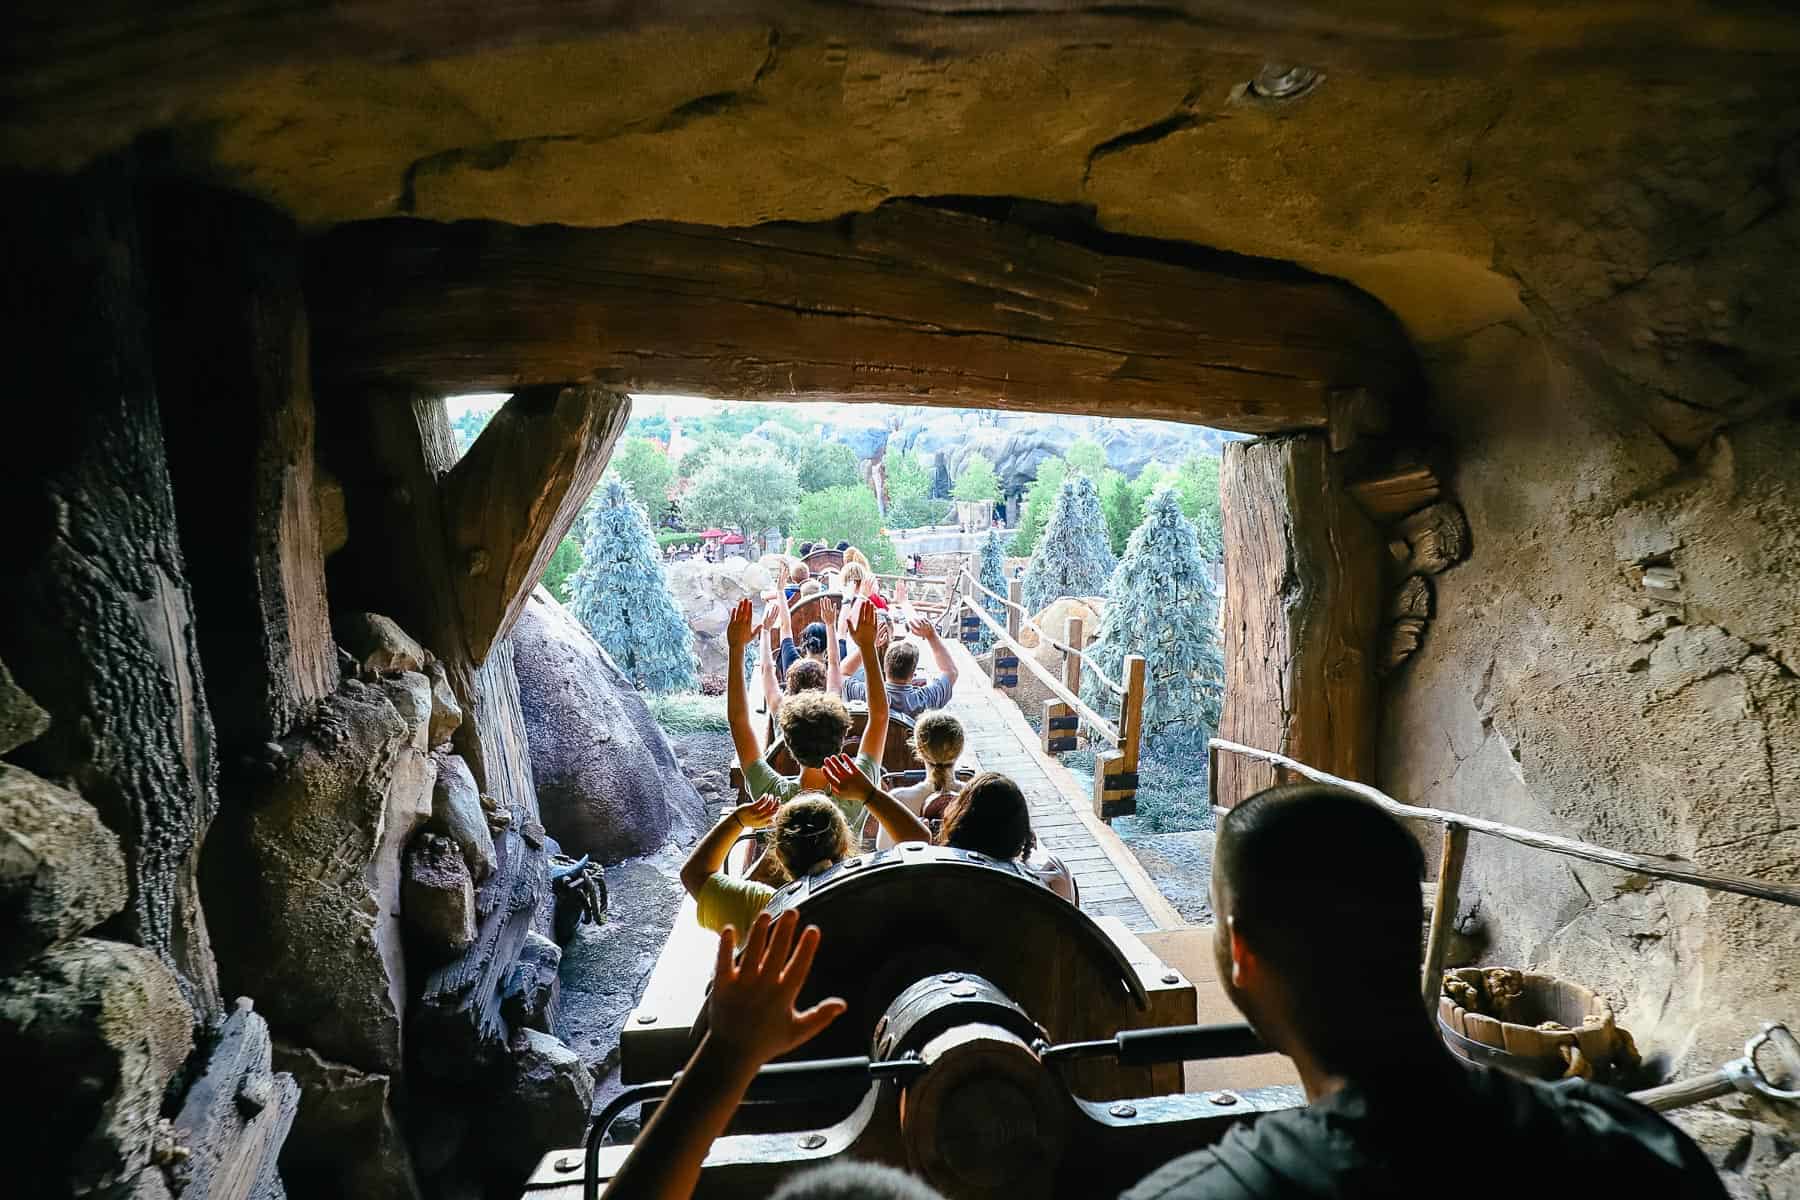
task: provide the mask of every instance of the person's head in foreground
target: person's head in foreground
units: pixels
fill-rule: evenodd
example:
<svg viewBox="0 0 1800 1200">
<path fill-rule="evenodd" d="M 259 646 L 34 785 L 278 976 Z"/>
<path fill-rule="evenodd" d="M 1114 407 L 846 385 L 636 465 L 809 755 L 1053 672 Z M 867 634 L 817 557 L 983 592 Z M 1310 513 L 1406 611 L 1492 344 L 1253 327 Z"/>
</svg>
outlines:
<svg viewBox="0 0 1800 1200">
<path fill-rule="evenodd" d="M 965 732 L 959 720 L 947 712 L 939 710 L 923 714 L 916 721 L 911 739 L 911 748 L 925 765 L 928 781 L 935 791 L 946 791 L 953 785 L 955 765 L 964 750 Z"/>
<path fill-rule="evenodd" d="M 801 659 L 794 662 L 788 671 L 785 683 L 785 691 L 790 696 L 797 695 L 803 692 L 824 692 L 828 683 L 828 676 L 825 666 L 815 659 Z"/>
<path fill-rule="evenodd" d="M 984 772 L 974 778 L 948 807 L 938 840 L 939 844 L 977 852 L 1002 861 L 1010 861 L 1026 853 L 1034 845 L 1027 803 L 1023 792 L 1013 780 L 997 772 Z"/>
<path fill-rule="evenodd" d="M 850 727 L 849 713 L 841 698 L 822 692 L 809 691 L 792 697 L 781 705 L 778 721 L 781 736 L 793 759 L 804 767 L 821 767 L 826 759 L 841 752 Z M 796 663 L 789 671 L 789 677 L 800 664 Z"/>
<path fill-rule="evenodd" d="M 826 794 L 807 791 L 782 805 L 772 823 L 772 835 L 776 854 L 791 876 L 798 878 L 826 869 L 849 855 L 852 847 L 851 833 L 840 809 Z"/>
<path fill-rule="evenodd" d="M 919 1179 L 899 1169 L 881 1164 L 848 1161 L 834 1163 L 798 1173 L 786 1181 L 770 1196 L 770 1200 L 942 1200 L 940 1193 Z"/>
<path fill-rule="evenodd" d="M 827 626 L 822 622 L 811 622 L 803 629 L 798 649 L 806 656 L 823 656 L 827 648 Z"/>
<path fill-rule="evenodd" d="M 884 660 L 886 679 L 891 682 L 906 684 L 913 682 L 919 660 L 919 648 L 917 644 L 907 640 L 896 638 L 887 650 Z"/>
</svg>

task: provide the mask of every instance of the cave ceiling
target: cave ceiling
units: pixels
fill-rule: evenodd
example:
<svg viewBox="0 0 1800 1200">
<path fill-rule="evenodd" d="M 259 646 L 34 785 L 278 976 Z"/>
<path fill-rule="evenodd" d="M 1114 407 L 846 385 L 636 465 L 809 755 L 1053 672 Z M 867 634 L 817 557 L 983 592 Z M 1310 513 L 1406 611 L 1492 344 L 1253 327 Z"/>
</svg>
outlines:
<svg viewBox="0 0 1800 1200">
<path fill-rule="evenodd" d="M 388 216 L 607 226 L 651 219 L 728 226 L 827 219 L 909 196 L 1013 197 L 1086 207 L 1102 229 L 1287 260 L 1355 282 L 1388 303 L 1427 346 L 1524 313 L 1626 382 L 1678 443 L 1793 396 L 1800 300 L 1786 269 L 1800 257 L 1800 21 L 1773 5 L 1444 3 L 1099 5 L 986 3 L 629 5 L 522 3 L 116 6 L 105 17 L 37 4 L 13 14 L 0 153 L 13 166 L 69 170 L 135 139 L 170 170 L 223 182 L 274 202 L 311 230 Z M 1292 99 L 1263 98 L 1247 85 L 1268 62 L 1305 64 L 1319 77 Z"/>
</svg>

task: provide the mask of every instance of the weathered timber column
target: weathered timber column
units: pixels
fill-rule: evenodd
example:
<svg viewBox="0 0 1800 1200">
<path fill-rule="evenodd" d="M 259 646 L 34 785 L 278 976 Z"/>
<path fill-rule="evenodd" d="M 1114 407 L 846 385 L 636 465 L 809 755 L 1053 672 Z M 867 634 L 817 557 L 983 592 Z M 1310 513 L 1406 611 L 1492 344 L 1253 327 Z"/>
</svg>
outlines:
<svg viewBox="0 0 1800 1200">
<path fill-rule="evenodd" d="M 1383 601 L 1381 543 L 1373 526 L 1343 489 L 1339 466 L 1323 435 L 1311 434 L 1227 444 L 1220 473 L 1225 554 L 1225 692 L 1220 737 L 1280 752 L 1346 778 L 1373 781 L 1378 711 L 1374 653 Z M 1228 807 L 1278 780 L 1275 768 L 1223 753 L 1218 756 L 1217 803 Z"/>
<path fill-rule="evenodd" d="M 219 1012 L 216 970 L 196 887 L 195 864 L 217 804 L 214 744 L 153 376 L 138 231 L 133 206 L 134 180 L 114 166 L 67 180 L 9 179 L 0 306 L 11 338 L 10 378 L 31 417 L 0 444 L 0 502 L 8 522 L 0 550 L 0 657 L 53 720 L 47 733 L 11 756 L 31 771 L 72 784 L 121 838 L 131 897 L 105 931 L 149 948 L 176 972 L 188 1002 L 204 1017 Z"/>
<path fill-rule="evenodd" d="M 208 664 L 207 693 L 217 727 L 228 797 L 238 758 L 287 733 L 304 711 L 336 689 L 339 677 L 327 606 L 315 483 L 315 424 L 298 234 L 291 220 L 259 202 L 217 189 L 165 186 L 152 194 L 146 214 L 146 245 L 151 266 L 157 379 L 181 533 L 199 617 L 199 642 Z"/>
</svg>

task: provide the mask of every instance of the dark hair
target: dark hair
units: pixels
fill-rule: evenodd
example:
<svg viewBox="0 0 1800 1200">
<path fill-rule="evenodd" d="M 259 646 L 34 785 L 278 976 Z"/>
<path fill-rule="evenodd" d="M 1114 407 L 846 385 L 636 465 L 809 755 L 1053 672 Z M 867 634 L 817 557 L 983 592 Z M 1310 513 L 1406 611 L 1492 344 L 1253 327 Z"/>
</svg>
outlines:
<svg viewBox="0 0 1800 1200">
<path fill-rule="evenodd" d="M 847 551 L 851 545 L 847 540 L 838 542 L 836 548 L 839 552 Z"/>
<path fill-rule="evenodd" d="M 825 864 L 837 862 L 850 853 L 851 835 L 842 812 L 830 798 L 819 792 L 806 792 L 785 803 L 777 812 L 772 825 L 772 835 L 777 856 L 793 878 L 799 878 Z"/>
<path fill-rule="evenodd" d="M 801 1172 L 788 1179 L 770 1196 L 770 1200 L 942 1200 L 942 1196 L 925 1182 L 897 1168 L 873 1163 L 844 1161 Z"/>
<path fill-rule="evenodd" d="M 806 692 L 822 692 L 827 688 L 828 678 L 825 666 L 816 660 L 808 659 L 801 659 L 796 661 L 789 667 L 785 682 L 785 693 L 790 696 Z"/>
<path fill-rule="evenodd" d="M 913 679 L 919 659 L 918 646 L 908 641 L 896 640 L 888 649 L 885 659 L 885 668 L 887 679 L 893 682 L 908 683 Z"/>
<path fill-rule="evenodd" d="M 1219 824 L 1213 858 L 1213 874 L 1236 933 L 1297 993 L 1332 997 L 1329 1003 L 1303 1005 L 1307 1044 L 1334 1067 L 1383 1053 L 1369 1038 L 1390 1035 L 1392 1023 L 1378 1016 L 1406 1003 L 1417 1009 L 1421 953 L 1423 855 L 1418 843 L 1399 822 L 1368 800 L 1340 787 L 1302 782 L 1265 789 L 1232 808 Z"/>
<path fill-rule="evenodd" d="M 841 698 L 822 692 L 807 691 L 790 697 L 780 706 L 778 722 L 783 740 L 795 760 L 804 767 L 820 767 L 827 758 L 842 752 L 844 740 L 850 728 L 849 713 Z"/>
<path fill-rule="evenodd" d="M 801 637 L 801 646 L 802 652 L 808 654 L 823 653 L 827 645 L 826 639 L 828 635 L 827 626 L 822 622 L 812 622 L 803 629 Z"/>
<path fill-rule="evenodd" d="M 799 554 L 802 558 L 811 551 L 813 547 L 813 543 L 809 541 L 800 544 L 799 549 Z"/>
<path fill-rule="evenodd" d="M 974 778 L 948 806 L 938 840 L 939 844 L 978 852 L 1002 861 L 1014 860 L 1029 850 L 1034 843 L 1026 800 L 1018 784 L 1007 776 L 994 772 L 984 772 Z"/>
</svg>

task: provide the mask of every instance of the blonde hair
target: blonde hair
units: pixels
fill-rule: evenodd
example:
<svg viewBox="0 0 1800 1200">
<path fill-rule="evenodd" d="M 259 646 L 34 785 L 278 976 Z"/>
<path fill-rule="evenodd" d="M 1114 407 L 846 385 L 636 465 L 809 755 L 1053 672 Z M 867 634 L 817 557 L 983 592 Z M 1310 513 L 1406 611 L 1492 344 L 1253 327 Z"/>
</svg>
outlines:
<svg viewBox="0 0 1800 1200">
<path fill-rule="evenodd" d="M 960 721 L 948 712 L 939 710 L 923 714 L 916 722 L 910 742 L 913 753 L 926 764 L 927 778 L 934 790 L 940 792 L 949 790 L 954 782 L 955 765 L 965 746 L 965 733 Z"/>
<path fill-rule="evenodd" d="M 823 587 L 818 580 L 813 578 L 808 578 L 801 583 L 797 598 L 804 599 L 821 593 Z"/>
<path fill-rule="evenodd" d="M 847 571 L 849 564 L 856 564 L 862 566 L 866 572 L 871 569 L 869 561 L 860 549 L 853 546 L 842 552 Z"/>
<path fill-rule="evenodd" d="M 790 571 L 790 580 L 797 583 L 805 583 L 810 577 L 810 569 L 804 562 L 795 560 L 792 564 Z"/>
<path fill-rule="evenodd" d="M 854 588 L 869 576 L 869 572 L 866 566 L 853 562 L 846 562 L 840 573 L 842 585 L 847 588 Z"/>
</svg>

